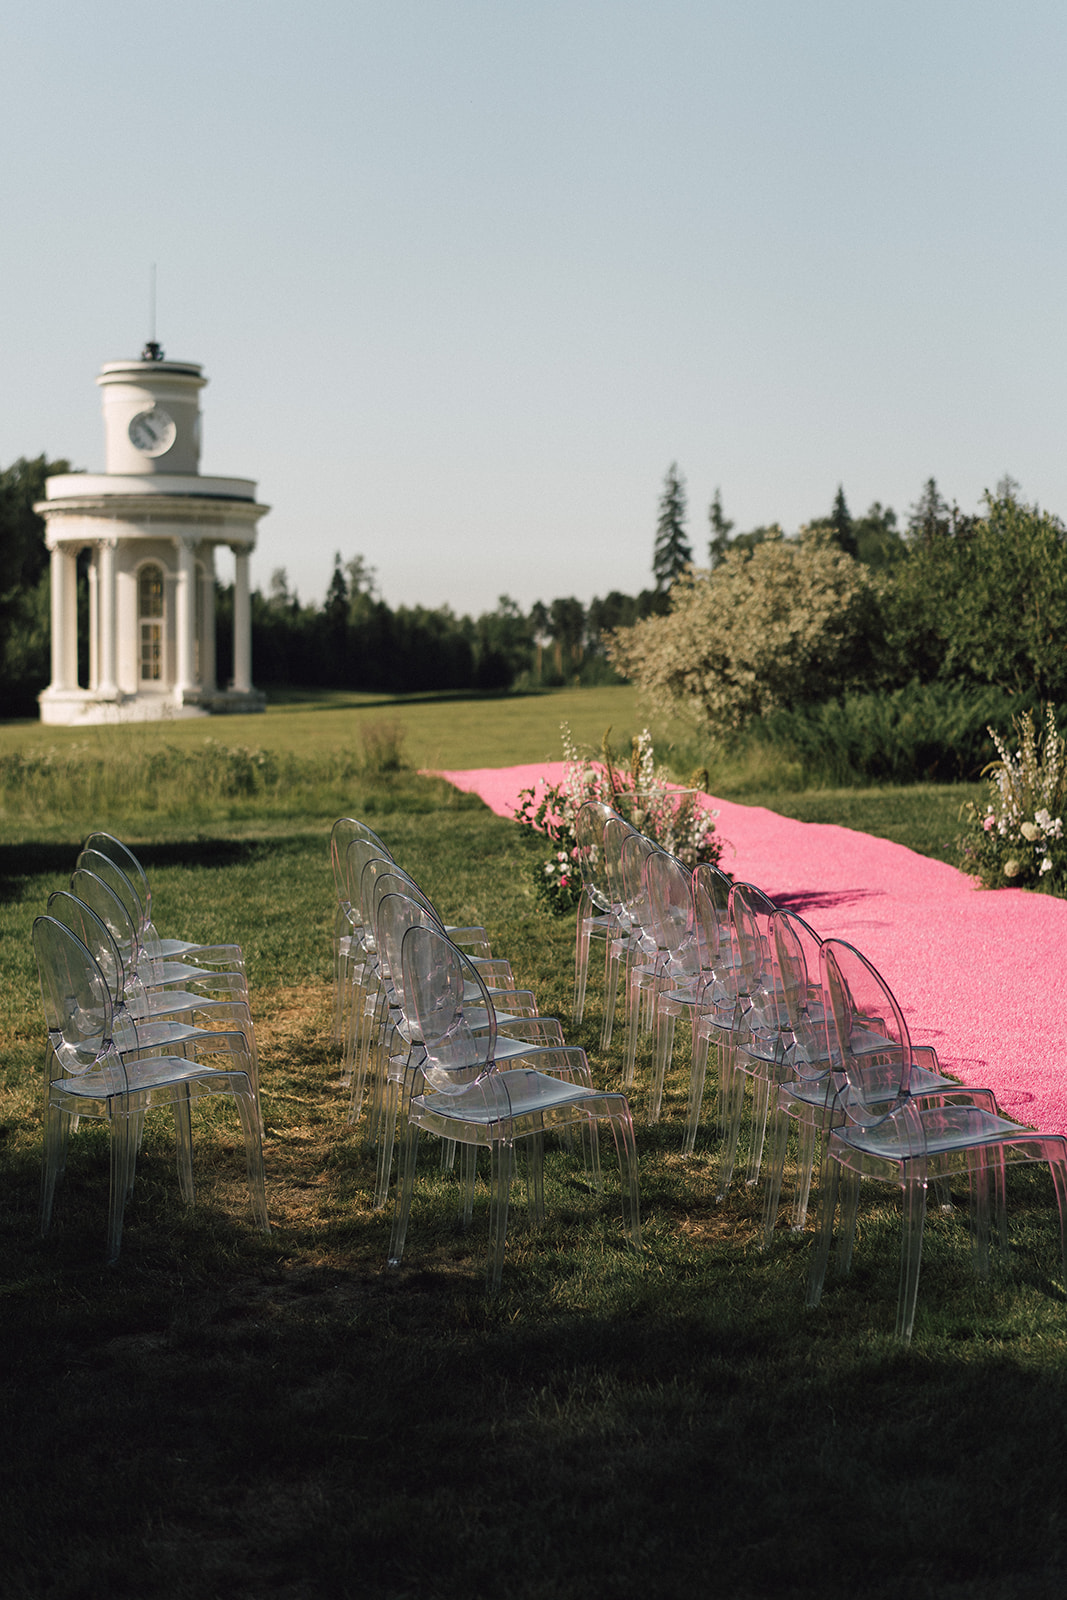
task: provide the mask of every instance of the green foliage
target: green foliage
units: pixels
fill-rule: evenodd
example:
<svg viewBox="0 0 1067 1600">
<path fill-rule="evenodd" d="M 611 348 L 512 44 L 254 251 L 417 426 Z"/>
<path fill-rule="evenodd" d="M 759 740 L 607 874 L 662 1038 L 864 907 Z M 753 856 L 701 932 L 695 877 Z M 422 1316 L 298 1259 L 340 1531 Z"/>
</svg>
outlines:
<svg viewBox="0 0 1067 1600">
<path fill-rule="evenodd" d="M 659 512 L 654 547 L 652 568 L 658 590 L 668 590 L 692 562 L 692 551 L 685 532 L 686 506 L 685 484 L 676 463 L 672 463 L 666 475 L 659 505 Z"/>
<path fill-rule="evenodd" d="M 31 460 L 21 458 L 5 469 L 0 469 L 0 700 L 6 716 L 29 716 L 37 714 L 36 695 L 48 684 L 49 672 L 50 589 L 43 520 L 33 509 L 34 503 L 44 499 L 46 477 L 71 471 L 66 460 L 50 461 L 43 455 Z"/>
<path fill-rule="evenodd" d="M 977 876 L 986 888 L 1012 887 L 1040 889 L 1061 896 L 1067 893 L 1067 842 L 1064 838 L 1064 811 L 1067 804 L 1067 749 L 1058 731 L 1052 706 L 1047 708 L 1043 734 L 1039 737 L 1029 710 L 1014 720 L 1019 749 L 1012 755 L 1003 739 L 990 729 L 1000 759 L 989 764 L 989 798 L 984 809 L 970 802 L 965 809 L 967 828 L 959 842 L 961 869 Z"/>
<path fill-rule="evenodd" d="M 913 683 L 899 689 L 873 693 L 852 692 L 815 704 L 773 711 L 752 728 L 753 741 L 776 749 L 798 766 L 802 785 L 810 787 L 925 781 L 956 782 L 977 777 L 994 752 L 987 725 L 1011 715 L 1011 700 L 1000 689 Z"/>
<path fill-rule="evenodd" d="M 884 595 L 888 646 L 900 672 L 993 685 L 1031 700 L 1067 700 L 1067 531 L 1058 517 L 1020 502 L 1014 495 L 986 498 L 986 515 L 975 519 L 945 509 L 931 480 L 924 500 L 914 514 L 908 558 L 893 569 L 892 583 Z"/>
<path fill-rule="evenodd" d="M 749 552 L 733 548 L 711 574 L 696 572 L 684 575 L 672 588 L 670 616 L 647 620 L 614 637 L 609 653 L 616 668 L 635 680 L 659 711 L 688 718 L 715 744 L 732 739 L 754 719 L 776 709 L 821 698 L 862 672 L 874 604 L 870 580 L 862 567 L 818 533 L 801 543 L 770 538 Z"/>
</svg>

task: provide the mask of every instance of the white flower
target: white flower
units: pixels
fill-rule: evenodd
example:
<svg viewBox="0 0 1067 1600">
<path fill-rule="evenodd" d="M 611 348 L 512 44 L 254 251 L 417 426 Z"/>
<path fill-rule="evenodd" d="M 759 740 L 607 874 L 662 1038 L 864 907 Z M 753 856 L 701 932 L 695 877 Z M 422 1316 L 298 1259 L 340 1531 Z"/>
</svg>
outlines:
<svg viewBox="0 0 1067 1600">
<path fill-rule="evenodd" d="M 1052 869 L 1053 863 L 1050 856 L 1045 856 L 1041 863 L 1039 871 L 1039 875 L 1043 875 Z"/>
<path fill-rule="evenodd" d="M 1040 836 L 1041 830 L 1035 823 L 1027 822 L 1023 822 L 1020 827 L 1020 831 L 1024 839 L 1031 843 L 1036 841 Z"/>
</svg>

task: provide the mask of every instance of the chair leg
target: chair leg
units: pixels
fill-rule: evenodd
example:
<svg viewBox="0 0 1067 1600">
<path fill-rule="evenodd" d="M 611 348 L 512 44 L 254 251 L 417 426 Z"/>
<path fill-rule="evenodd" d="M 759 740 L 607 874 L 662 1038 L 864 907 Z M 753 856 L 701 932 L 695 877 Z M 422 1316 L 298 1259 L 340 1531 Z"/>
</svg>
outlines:
<svg viewBox="0 0 1067 1600">
<path fill-rule="evenodd" d="M 532 1229 L 544 1225 L 545 1213 L 543 1170 L 543 1154 L 544 1138 L 543 1133 L 539 1132 L 526 1139 L 527 1201 L 529 1222 Z"/>
<path fill-rule="evenodd" d="M 631 1086 L 634 1080 L 637 1048 L 643 992 L 640 980 L 635 971 L 632 977 L 627 991 L 627 1031 L 625 1051 L 625 1062 L 622 1082 L 625 1087 Z"/>
<path fill-rule="evenodd" d="M 611 1043 L 614 1021 L 618 987 L 620 954 L 615 942 L 610 937 L 606 940 L 605 954 L 604 1008 L 600 1046 L 601 1050 L 607 1050 Z"/>
<path fill-rule="evenodd" d="M 400 1086 L 391 1076 L 387 1081 L 382 1095 L 375 1188 L 372 1207 L 377 1210 L 384 1208 L 388 1194 L 400 1094 Z"/>
<path fill-rule="evenodd" d="M 641 1236 L 637 1157 L 632 1117 L 625 1103 L 619 1110 L 609 1115 L 620 1166 L 620 1179 L 624 1230 L 632 1249 L 640 1250 Z"/>
<path fill-rule="evenodd" d="M 699 1020 L 694 1018 L 692 1033 L 692 1050 L 689 1100 L 686 1131 L 683 1142 L 683 1154 L 693 1154 L 702 1106 L 710 1041 L 709 1033 L 700 1026 Z"/>
<path fill-rule="evenodd" d="M 489 1292 L 494 1293 L 499 1290 L 502 1273 L 513 1160 L 513 1145 L 507 1140 L 495 1140 L 491 1147 L 490 1212 L 490 1241 L 487 1277 Z"/>
<path fill-rule="evenodd" d="M 920 1269 L 927 1189 L 925 1177 L 906 1178 L 904 1185 L 904 1211 L 900 1286 L 896 1330 L 897 1338 L 910 1343 L 914 1325 Z M 988 1242 L 988 1187 L 986 1183 L 986 1237 Z"/>
<path fill-rule="evenodd" d="M 575 1025 L 580 1024 L 583 1019 L 590 953 L 590 925 L 588 919 L 591 912 L 591 907 L 587 893 L 583 890 L 577 918 L 575 968 L 575 981 L 572 1014 Z"/>
<path fill-rule="evenodd" d="M 397 1192 L 388 1256 L 388 1265 L 394 1267 L 400 1266 L 404 1249 L 414 1183 L 419 1130 L 416 1124 L 408 1122 L 403 1138 Z"/>
<path fill-rule="evenodd" d="M 172 1106 L 175 1135 L 176 1157 L 180 1192 L 185 1203 L 191 1207 L 195 1201 L 195 1193 L 192 1166 L 191 1102 L 187 1086 L 179 1086 L 175 1091 Z"/>
<path fill-rule="evenodd" d="M 815 1122 L 802 1119 L 798 1126 L 798 1167 L 797 1188 L 792 1225 L 794 1232 L 805 1229 L 814 1165 L 815 1149 L 818 1131 Z"/>
<path fill-rule="evenodd" d="M 269 1233 L 270 1229 L 267 1206 L 262 1142 L 257 1102 L 254 1095 L 239 1088 L 233 1093 L 244 1137 L 247 1178 L 254 1217 L 262 1231 Z"/>
<path fill-rule="evenodd" d="M 771 1082 L 762 1072 L 756 1072 L 753 1076 L 753 1126 L 748 1166 L 746 1174 L 746 1184 L 753 1187 L 759 1180 L 771 1094 Z"/>
<path fill-rule="evenodd" d="M 764 1207 L 763 1228 L 763 1248 L 768 1247 L 772 1241 L 778 1216 L 788 1142 L 790 1120 L 787 1111 L 775 1101 L 770 1114 L 770 1133 L 767 1155 L 767 1178 Z"/>
<path fill-rule="evenodd" d="M 654 1049 L 654 1069 L 653 1086 L 648 1118 L 650 1124 L 658 1121 L 661 1113 L 665 1076 L 672 1059 L 676 1017 L 676 1012 L 669 1010 L 657 1009 Z"/>
<path fill-rule="evenodd" d="M 841 1171 L 840 1164 L 828 1154 L 824 1156 L 820 1182 L 815 1246 L 810 1267 L 806 1295 L 806 1305 L 812 1309 L 819 1304 L 826 1276 L 833 1236 L 834 1219 L 837 1207 L 838 1188 Z"/>
<path fill-rule="evenodd" d="M 109 1104 L 110 1162 L 109 1218 L 106 1259 L 109 1265 L 116 1262 L 120 1254 L 126 1196 L 131 1177 L 130 1171 L 133 1157 L 130 1121 L 126 1105 L 117 1106 Z"/>
<path fill-rule="evenodd" d="M 44 1151 L 40 1211 L 40 1232 L 43 1237 L 49 1230 L 52 1212 L 55 1186 L 65 1167 L 66 1151 L 72 1116 L 49 1103 L 45 1108 Z"/>
</svg>

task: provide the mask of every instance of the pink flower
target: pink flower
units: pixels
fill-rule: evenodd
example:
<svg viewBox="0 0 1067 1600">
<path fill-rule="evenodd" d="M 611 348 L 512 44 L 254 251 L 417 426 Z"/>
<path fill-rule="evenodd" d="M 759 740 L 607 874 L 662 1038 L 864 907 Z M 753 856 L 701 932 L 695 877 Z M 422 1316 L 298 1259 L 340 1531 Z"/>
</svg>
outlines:
<svg viewBox="0 0 1067 1600">
<path fill-rule="evenodd" d="M 983 829 L 987 832 L 993 829 L 995 825 L 995 818 L 991 813 L 984 818 L 983 825 Z"/>
</svg>

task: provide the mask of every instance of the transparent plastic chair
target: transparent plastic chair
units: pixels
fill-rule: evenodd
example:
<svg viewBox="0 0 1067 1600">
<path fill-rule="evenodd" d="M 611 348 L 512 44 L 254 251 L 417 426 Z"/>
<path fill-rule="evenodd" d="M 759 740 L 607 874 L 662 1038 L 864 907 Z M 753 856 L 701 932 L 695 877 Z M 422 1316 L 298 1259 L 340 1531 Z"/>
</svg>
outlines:
<svg viewBox="0 0 1067 1600">
<path fill-rule="evenodd" d="M 675 857 L 660 851 L 648 856 L 645 869 L 654 932 L 657 944 L 659 968 L 655 987 L 654 1070 L 648 1121 L 657 1122 L 661 1111 L 665 1079 L 672 1058 L 676 1021 L 680 1015 L 692 1020 L 701 1003 L 706 980 L 702 948 L 695 911 L 693 873 Z"/>
<path fill-rule="evenodd" d="M 751 1082 L 753 1095 L 752 1128 L 746 1183 L 754 1185 L 759 1176 L 772 1088 L 788 1071 L 783 1058 L 789 1040 L 788 1015 L 771 959 L 771 920 L 777 907 L 753 884 L 739 883 L 732 887 L 729 902 L 737 1001 L 731 1032 L 731 1046 L 720 1074 L 723 1135 L 718 1192 L 723 1197 L 732 1181 L 744 1104 L 746 1083 Z"/>
<path fill-rule="evenodd" d="M 404 940 L 411 926 L 426 927 L 445 935 L 434 909 L 400 891 L 384 893 L 377 907 L 377 943 L 385 1002 L 379 1072 L 374 1082 L 367 1122 L 367 1139 L 379 1145 L 374 1204 L 380 1208 L 387 1199 L 397 1122 L 403 1118 L 423 1056 L 421 1028 L 405 984 L 402 957 Z M 558 1019 L 538 1017 L 533 995 L 514 991 L 495 993 L 486 988 L 481 969 L 466 956 L 467 964 L 475 975 L 467 981 L 464 991 L 466 1025 L 475 1033 L 496 1029 L 497 1059 L 526 1059 L 540 1051 L 553 1050 L 553 1063 L 588 1079 L 588 1064 L 582 1051 L 566 1046 Z M 498 998 L 507 1001 L 528 999 L 534 1010 L 525 1016 L 495 1011 Z M 482 1006 L 482 993 L 490 993 L 495 1009 L 488 1013 Z M 442 1147 L 442 1166 L 450 1166 L 454 1149 Z"/>
<path fill-rule="evenodd" d="M 127 1048 L 123 1030 L 131 1020 L 135 1030 L 129 1047 L 142 1051 L 163 1049 L 178 1052 L 188 1043 L 207 1044 L 207 1040 L 225 1038 L 225 1048 L 239 1052 L 258 1095 L 258 1076 L 254 1029 L 248 1007 L 245 1001 L 216 1000 L 188 991 L 149 991 L 135 974 L 128 973 L 119 948 L 106 925 L 89 906 L 66 891 L 54 891 L 48 898 L 46 914 L 63 923 L 88 949 L 104 974 L 113 1001 L 115 1041 L 119 1048 Z M 195 1015 L 200 1022 L 189 1020 Z"/>
<path fill-rule="evenodd" d="M 689 1105 L 682 1153 L 690 1154 L 694 1152 L 698 1132 L 710 1052 L 713 1045 L 720 1068 L 727 1073 L 737 1004 L 737 973 L 729 913 L 730 879 L 711 863 L 702 863 L 694 869 L 692 879 L 694 919 L 701 973 L 699 1000 L 692 1017 L 692 1048 Z"/>
<path fill-rule="evenodd" d="M 608 821 L 618 815 L 611 806 L 599 801 L 587 801 L 579 809 L 575 822 L 579 866 L 582 874 L 583 886 L 577 914 L 573 1017 L 575 1024 L 581 1023 L 584 1015 L 591 942 L 594 938 L 606 942 L 616 930 L 614 911 L 605 874 L 604 830 Z"/>
<path fill-rule="evenodd" d="M 388 1264 L 399 1267 L 403 1254 L 414 1186 L 418 1137 L 423 1128 L 466 1147 L 468 1172 L 472 1172 L 478 1148 L 487 1148 L 491 1154 L 489 1289 L 500 1286 L 515 1141 L 533 1141 L 538 1147 L 545 1131 L 592 1128 L 600 1118 L 610 1121 L 621 1163 L 624 1228 L 631 1246 L 640 1247 L 638 1179 L 632 1120 L 625 1096 L 596 1092 L 586 1081 L 576 1082 L 562 1066 L 552 1073 L 529 1066 L 501 1069 L 496 1056 L 496 1028 L 475 1035 L 465 1017 L 464 987 L 471 980 L 483 989 L 481 1004 L 492 1019 L 492 999 L 460 949 L 436 930 L 415 926 L 404 936 L 404 989 L 411 997 L 426 1057 L 420 1070 L 426 1092 L 412 1094 L 404 1138 L 400 1180 Z M 538 1181 L 531 1189 L 531 1214 L 538 1221 L 543 1210 L 539 1158 L 529 1164 Z M 471 1187 L 464 1184 L 464 1218 L 468 1221 Z M 594 1181 L 599 1189 L 599 1162 L 594 1163 Z"/>
<path fill-rule="evenodd" d="M 103 832 L 88 835 L 76 865 L 98 873 L 128 905 L 132 919 L 141 926 L 152 924 L 152 893 L 146 871 L 132 851 L 115 837 Z M 162 938 L 157 935 L 159 946 L 158 954 L 162 959 L 192 957 L 198 965 L 218 966 L 244 972 L 243 954 L 239 945 L 232 943 L 212 944 L 181 938 Z M 99 860 L 101 856 L 108 860 L 120 876 L 115 878 L 103 871 Z M 131 903 L 128 891 L 134 896 Z"/>
<path fill-rule="evenodd" d="M 245 971 L 224 966 L 204 967 L 181 961 L 161 959 L 155 927 L 150 923 L 137 925 L 124 902 L 104 880 L 86 867 L 77 867 L 70 877 L 70 892 L 89 905 L 105 924 L 117 944 L 128 972 L 137 976 L 149 991 L 183 985 L 205 995 L 224 996 L 249 1002 Z"/>
<path fill-rule="evenodd" d="M 822 940 L 797 914 L 780 909 L 772 919 L 772 950 L 778 981 L 785 1001 L 791 1038 L 785 1054 L 786 1073 L 772 1102 L 764 1217 L 764 1245 L 770 1243 L 777 1220 L 790 1125 L 798 1128 L 797 1186 L 791 1229 L 798 1232 L 805 1227 L 818 1136 L 833 1119 L 833 1105 L 840 1081 L 838 1052 L 831 1052 L 820 973 Z M 992 1089 L 965 1086 L 941 1074 L 934 1048 L 912 1044 L 911 1095 L 926 1104 L 972 1102 L 994 1116 L 1001 1115 Z M 857 1019 L 852 1034 L 854 1050 L 870 1053 L 887 1047 L 882 1013 L 865 1018 L 865 1033 L 860 1033 Z"/>
<path fill-rule="evenodd" d="M 361 959 L 360 930 L 356 923 L 347 869 L 347 849 L 354 839 L 363 839 L 387 859 L 391 859 L 389 851 L 377 834 L 364 823 L 351 817 L 343 817 L 336 820 L 331 830 L 329 847 L 331 867 L 337 900 L 333 932 L 334 976 L 334 1045 L 340 1049 L 345 1041 L 346 1009 L 352 997 L 353 964 Z"/>
<path fill-rule="evenodd" d="M 829 1051 L 841 1081 L 830 1110 L 835 1124 L 827 1134 L 819 1195 L 817 1233 L 807 1292 L 808 1306 L 819 1304 L 832 1245 L 834 1217 L 841 1197 L 843 1224 L 837 1255 L 837 1270 L 846 1273 L 851 1263 L 860 1178 L 874 1178 L 902 1189 L 903 1227 L 896 1335 L 905 1342 L 911 1340 L 915 1318 L 928 1184 L 968 1178 L 978 1271 L 988 1271 L 990 1177 L 999 1182 L 1008 1161 L 1048 1164 L 1058 1204 L 1062 1270 L 1067 1279 L 1067 1138 L 1036 1132 L 967 1102 L 930 1104 L 912 1093 L 913 1058 L 909 1032 L 897 1002 L 879 974 L 853 946 L 829 938 L 821 948 L 821 968 Z M 1002 1243 L 1007 1243 L 1002 1207 Z"/>
<path fill-rule="evenodd" d="M 653 1001 L 657 986 L 657 947 L 645 872 L 646 860 L 660 848 L 644 835 L 631 830 L 622 837 L 618 873 L 621 881 L 623 928 L 608 944 L 611 970 L 610 995 L 606 995 L 605 1003 L 614 1011 L 619 968 L 622 969 L 627 1032 L 624 1048 L 624 1086 L 633 1083 L 638 1038 L 641 1031 L 651 1032 L 653 1020 Z M 614 823 L 609 823 L 606 834 L 614 829 Z"/>
<path fill-rule="evenodd" d="M 620 961 L 626 961 L 631 925 L 626 903 L 622 867 L 623 843 L 637 831 L 619 816 L 614 815 L 605 821 L 603 838 L 604 850 L 604 883 L 613 922 L 610 936 L 605 941 L 605 962 L 603 996 L 603 1017 L 600 1046 L 603 1051 L 609 1048 L 613 1034 Z"/>
<path fill-rule="evenodd" d="M 133 1185 L 140 1131 L 146 1111 L 165 1105 L 173 1112 L 180 1190 L 187 1204 L 194 1201 L 191 1152 L 191 1101 L 201 1095 L 227 1095 L 234 1100 L 243 1131 L 249 1188 L 256 1222 L 269 1232 L 259 1121 L 253 1088 L 246 1071 L 171 1055 L 138 1056 L 136 1050 L 121 1050 L 115 1043 L 112 998 L 103 972 L 86 947 L 64 924 L 48 916 L 36 919 L 32 932 L 48 1035 L 45 1074 L 45 1139 L 40 1232 L 49 1231 L 56 1182 L 64 1170 L 68 1137 L 73 1124 L 83 1117 L 106 1120 L 110 1131 L 111 1168 L 107 1258 L 114 1263 L 120 1252 L 125 1204 Z"/>
</svg>

